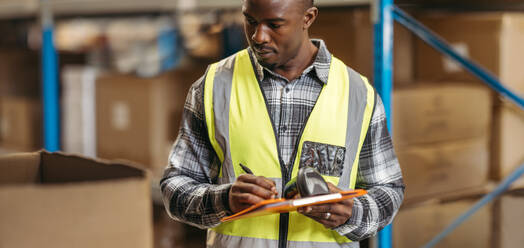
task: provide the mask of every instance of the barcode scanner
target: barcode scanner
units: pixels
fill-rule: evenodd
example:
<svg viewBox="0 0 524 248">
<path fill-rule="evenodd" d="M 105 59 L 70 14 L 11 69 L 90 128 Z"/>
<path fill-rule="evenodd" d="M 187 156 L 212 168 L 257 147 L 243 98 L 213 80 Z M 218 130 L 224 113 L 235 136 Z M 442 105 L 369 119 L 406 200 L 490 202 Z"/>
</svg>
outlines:
<svg viewBox="0 0 524 248">
<path fill-rule="evenodd" d="M 285 185 L 283 193 L 284 198 L 289 199 L 293 198 L 299 193 L 301 197 L 305 197 L 326 194 L 330 193 L 327 183 L 317 170 L 314 168 L 309 166 L 305 166 L 300 168 L 297 176 L 293 178 Z"/>
</svg>

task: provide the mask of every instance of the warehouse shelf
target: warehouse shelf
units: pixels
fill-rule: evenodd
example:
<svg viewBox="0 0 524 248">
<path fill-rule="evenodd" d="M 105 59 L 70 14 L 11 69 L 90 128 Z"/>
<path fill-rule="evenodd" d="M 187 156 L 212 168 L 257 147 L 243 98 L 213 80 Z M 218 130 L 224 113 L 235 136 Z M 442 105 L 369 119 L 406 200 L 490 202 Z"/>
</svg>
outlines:
<svg viewBox="0 0 524 248">
<path fill-rule="evenodd" d="M 412 32 L 422 40 L 442 54 L 447 56 L 460 65 L 465 69 L 499 94 L 503 96 L 522 109 L 524 109 L 524 99 L 506 86 L 502 84 L 497 76 L 472 60 L 466 57 L 461 55 L 448 44 L 448 42 L 426 27 L 408 14 L 394 6 L 385 11 L 390 11 L 394 19 Z M 518 179 L 524 174 L 524 164 L 522 164 L 509 175 L 493 189 L 478 201 L 467 211 L 462 214 L 441 232 L 424 246 L 427 248 L 433 247 L 437 244 L 480 209 L 496 199 L 509 189 L 522 186 L 514 183 Z"/>
<path fill-rule="evenodd" d="M 178 10 L 205 9 L 217 9 L 238 8 L 242 5 L 240 0 L 225 0 L 221 1 L 211 0 L 195 0 L 191 1 L 187 0 L 151 0 L 147 1 L 133 0 L 118 0 L 113 1 L 99 0 L 49 0 L 50 6 L 55 16 L 68 15 L 93 15 L 123 13 L 140 13 L 163 12 L 170 12 Z M 5 0 L 0 2 L 0 19 L 34 17 L 38 15 L 40 6 L 40 0 Z M 317 6 L 322 7 L 345 6 L 357 6 L 370 4 L 370 0 L 323 0 L 317 2 Z"/>
<path fill-rule="evenodd" d="M 5 19 L 9 18 L 26 17 L 30 17 L 35 15 L 39 5 L 37 0 L 5 0 L 0 2 L 0 18 Z"/>
</svg>

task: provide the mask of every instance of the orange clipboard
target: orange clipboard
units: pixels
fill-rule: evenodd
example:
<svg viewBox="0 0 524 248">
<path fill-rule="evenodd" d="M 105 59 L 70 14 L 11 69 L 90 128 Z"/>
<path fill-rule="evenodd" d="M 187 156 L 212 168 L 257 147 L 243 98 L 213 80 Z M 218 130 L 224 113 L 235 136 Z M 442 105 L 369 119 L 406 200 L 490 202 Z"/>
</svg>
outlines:
<svg viewBox="0 0 524 248">
<path fill-rule="evenodd" d="M 282 198 L 276 199 L 269 199 L 261 202 L 239 212 L 233 215 L 222 218 L 220 222 L 226 222 L 251 217 L 260 216 L 278 213 L 285 213 L 293 211 L 300 207 L 304 207 L 328 203 L 335 203 L 343 200 L 360 196 L 367 194 L 367 191 L 362 189 L 358 189 L 356 190 L 348 191 L 308 197 L 296 199 L 286 199 Z"/>
</svg>

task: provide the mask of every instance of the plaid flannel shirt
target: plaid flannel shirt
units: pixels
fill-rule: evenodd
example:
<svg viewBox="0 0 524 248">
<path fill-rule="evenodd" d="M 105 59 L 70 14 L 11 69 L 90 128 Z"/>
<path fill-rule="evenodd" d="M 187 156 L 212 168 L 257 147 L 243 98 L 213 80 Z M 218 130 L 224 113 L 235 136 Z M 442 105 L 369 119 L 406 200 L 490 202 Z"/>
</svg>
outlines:
<svg viewBox="0 0 524 248">
<path fill-rule="evenodd" d="M 228 206 L 228 195 L 231 184 L 217 185 L 220 162 L 210 143 L 205 122 L 203 100 L 204 77 L 200 77 L 192 86 L 187 97 L 180 130 L 169 157 L 169 164 L 160 183 L 166 208 L 172 218 L 201 228 L 210 228 L 220 224 L 219 219 L 231 213 Z M 354 204 L 351 218 L 344 224 L 333 229 L 352 240 L 357 241 L 373 235 L 392 221 L 403 200 L 404 186 L 400 167 L 387 128 L 386 118 L 381 98 L 377 97 L 375 109 L 360 155 L 356 187 L 368 190 L 368 194 L 354 199 Z M 319 49 L 313 64 L 303 71 L 300 77 L 291 81 L 261 66 L 254 58 L 252 51 L 248 48 L 258 78 L 267 99 L 268 109 L 278 136 L 280 152 L 285 163 L 289 165 L 296 141 L 319 95 L 323 85 L 327 83 L 331 59 L 331 55 L 322 40 L 311 40 Z"/>
</svg>

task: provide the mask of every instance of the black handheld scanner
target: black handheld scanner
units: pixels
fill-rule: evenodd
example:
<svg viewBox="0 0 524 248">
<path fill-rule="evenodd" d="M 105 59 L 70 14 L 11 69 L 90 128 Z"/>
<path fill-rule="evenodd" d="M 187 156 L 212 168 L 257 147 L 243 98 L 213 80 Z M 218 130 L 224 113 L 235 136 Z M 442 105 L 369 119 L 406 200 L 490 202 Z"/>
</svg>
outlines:
<svg viewBox="0 0 524 248">
<path fill-rule="evenodd" d="M 309 166 L 305 166 L 300 168 L 296 177 L 292 179 L 286 184 L 284 188 L 283 193 L 284 198 L 289 199 L 293 198 L 299 193 L 301 197 L 305 197 L 317 195 L 328 194 L 329 190 L 328 185 L 324 179 L 316 169 Z"/>
</svg>

